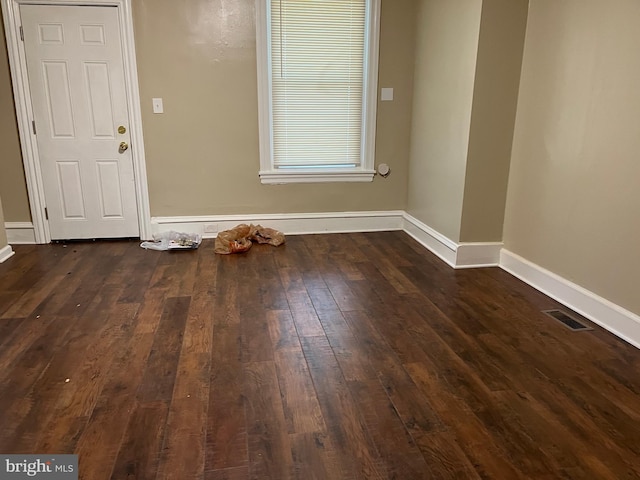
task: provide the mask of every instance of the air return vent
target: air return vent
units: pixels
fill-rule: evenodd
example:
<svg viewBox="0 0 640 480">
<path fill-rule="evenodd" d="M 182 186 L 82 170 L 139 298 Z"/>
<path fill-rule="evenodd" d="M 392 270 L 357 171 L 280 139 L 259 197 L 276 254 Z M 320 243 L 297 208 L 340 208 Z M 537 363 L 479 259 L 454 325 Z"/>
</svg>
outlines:
<svg viewBox="0 0 640 480">
<path fill-rule="evenodd" d="M 573 331 L 589 331 L 594 329 L 584 324 L 582 322 L 561 310 L 555 309 L 553 310 L 546 310 L 542 312 L 556 320 L 569 329 Z"/>
</svg>

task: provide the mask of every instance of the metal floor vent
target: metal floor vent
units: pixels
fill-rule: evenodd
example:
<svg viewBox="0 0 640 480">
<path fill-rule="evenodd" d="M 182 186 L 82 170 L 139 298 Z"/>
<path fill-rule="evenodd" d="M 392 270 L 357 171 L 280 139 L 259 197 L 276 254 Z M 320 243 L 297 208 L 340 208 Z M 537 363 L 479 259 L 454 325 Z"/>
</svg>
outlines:
<svg viewBox="0 0 640 480">
<path fill-rule="evenodd" d="M 584 324 L 580 321 L 561 310 L 557 309 L 551 310 L 546 310 L 542 312 L 556 320 L 569 329 L 573 331 L 589 331 L 594 329 Z"/>
</svg>

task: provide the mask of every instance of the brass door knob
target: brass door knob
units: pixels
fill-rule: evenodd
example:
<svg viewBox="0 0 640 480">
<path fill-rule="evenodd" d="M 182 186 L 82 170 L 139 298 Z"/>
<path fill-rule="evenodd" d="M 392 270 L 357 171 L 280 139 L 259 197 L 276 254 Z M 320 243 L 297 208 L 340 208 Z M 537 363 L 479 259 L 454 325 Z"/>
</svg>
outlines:
<svg viewBox="0 0 640 480">
<path fill-rule="evenodd" d="M 125 142 L 121 142 L 119 146 L 119 150 L 121 154 L 129 148 L 129 145 Z"/>
</svg>

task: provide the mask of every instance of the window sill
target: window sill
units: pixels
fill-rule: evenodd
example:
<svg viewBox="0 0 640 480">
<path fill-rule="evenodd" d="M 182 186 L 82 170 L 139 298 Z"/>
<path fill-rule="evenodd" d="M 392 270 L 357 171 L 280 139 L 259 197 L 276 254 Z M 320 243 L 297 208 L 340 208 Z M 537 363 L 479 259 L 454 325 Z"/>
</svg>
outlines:
<svg viewBox="0 0 640 480">
<path fill-rule="evenodd" d="M 347 169 L 334 170 L 320 169 L 322 170 L 294 171 L 289 172 L 277 171 L 261 171 L 259 174 L 262 184 L 278 184 L 301 183 L 319 183 L 342 182 L 371 182 L 375 174 L 375 170 L 365 170 L 361 169 L 355 170 L 345 170 Z"/>
</svg>

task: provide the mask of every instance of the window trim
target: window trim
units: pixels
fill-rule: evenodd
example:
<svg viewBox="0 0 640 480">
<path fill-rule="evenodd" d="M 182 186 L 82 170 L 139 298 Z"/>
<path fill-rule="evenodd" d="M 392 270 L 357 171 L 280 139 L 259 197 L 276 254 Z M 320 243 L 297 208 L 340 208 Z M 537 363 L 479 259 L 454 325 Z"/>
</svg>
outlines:
<svg viewBox="0 0 640 480">
<path fill-rule="evenodd" d="M 369 8 L 366 34 L 368 41 L 365 57 L 365 78 L 363 110 L 364 127 L 362 133 L 362 152 L 361 165 L 357 167 L 336 168 L 328 167 L 310 167 L 303 171 L 296 169 L 290 171 L 274 168 L 272 139 L 273 133 L 271 118 L 272 105 L 271 86 L 271 68 L 269 60 L 270 38 L 267 0 L 256 0 L 256 36 L 257 58 L 260 168 L 259 174 L 262 184 L 305 183 L 342 182 L 371 182 L 375 174 L 375 146 L 377 111 L 378 69 L 380 25 L 380 0 L 368 0 Z"/>
</svg>

